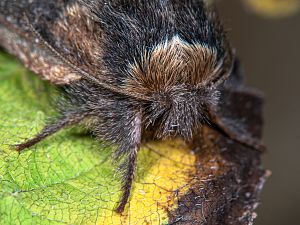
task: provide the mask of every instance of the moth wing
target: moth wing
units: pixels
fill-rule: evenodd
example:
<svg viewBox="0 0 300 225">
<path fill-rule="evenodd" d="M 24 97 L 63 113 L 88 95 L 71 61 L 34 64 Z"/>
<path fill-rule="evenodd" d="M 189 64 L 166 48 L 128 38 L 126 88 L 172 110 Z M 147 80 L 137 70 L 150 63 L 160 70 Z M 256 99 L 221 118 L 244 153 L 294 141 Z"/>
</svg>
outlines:
<svg viewBox="0 0 300 225">
<path fill-rule="evenodd" d="M 244 78 L 243 74 L 240 70 L 240 63 L 236 58 L 233 69 L 231 74 L 224 84 L 222 88 L 220 89 L 221 93 L 220 100 L 219 104 L 217 108 L 216 114 L 222 124 L 224 124 L 228 129 L 237 133 L 241 136 L 252 138 L 259 140 L 262 134 L 261 133 L 260 128 L 263 121 L 262 116 L 263 96 L 260 92 L 255 89 L 244 86 L 243 82 Z M 252 126 L 253 124 L 257 124 L 256 126 Z"/>
<path fill-rule="evenodd" d="M 48 80 L 55 84 L 67 84 L 82 77 L 64 62 L 67 61 L 93 76 L 101 76 L 101 61 L 99 60 L 101 52 L 100 48 L 102 35 L 99 26 L 96 26 L 93 20 L 87 16 L 85 10 L 74 1 L 52 0 L 25 0 L 21 1 L 2 0 L 0 4 L 0 45 L 9 52 L 17 57 L 31 70 L 42 77 L 42 79 Z M 43 42 L 48 43 L 59 55 L 65 59 L 64 61 L 46 46 Z M 39 38 L 32 29 L 34 29 L 40 36 Z"/>
<path fill-rule="evenodd" d="M 241 64 L 239 59 L 235 57 L 231 73 L 230 74 L 230 75 L 224 83 L 223 86 L 227 89 L 240 89 L 244 87 L 244 77 L 245 77 L 243 69 L 241 68 Z"/>
</svg>

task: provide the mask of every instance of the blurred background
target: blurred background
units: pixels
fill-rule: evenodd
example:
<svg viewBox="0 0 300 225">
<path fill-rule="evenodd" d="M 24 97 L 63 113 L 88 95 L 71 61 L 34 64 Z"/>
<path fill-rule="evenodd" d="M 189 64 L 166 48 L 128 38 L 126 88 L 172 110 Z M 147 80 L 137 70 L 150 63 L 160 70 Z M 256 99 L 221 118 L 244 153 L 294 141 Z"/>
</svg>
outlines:
<svg viewBox="0 0 300 225">
<path fill-rule="evenodd" d="M 264 141 L 268 148 L 268 152 L 263 156 L 264 168 L 272 170 L 272 175 L 267 181 L 261 197 L 261 203 L 257 211 L 258 217 L 254 224 L 259 225 L 299 225 L 300 211 L 300 118 L 300 13 L 295 12 L 299 1 L 279 0 L 244 0 L 253 2 L 256 12 L 251 10 L 240 0 L 223 0 L 217 2 L 218 8 L 225 25 L 229 30 L 229 36 L 242 62 L 246 77 L 247 84 L 258 88 L 265 93 L 265 114 Z M 282 4 L 278 7 L 274 6 L 266 7 L 259 4 L 267 1 Z M 283 5 L 290 3 L 295 5 Z"/>
</svg>

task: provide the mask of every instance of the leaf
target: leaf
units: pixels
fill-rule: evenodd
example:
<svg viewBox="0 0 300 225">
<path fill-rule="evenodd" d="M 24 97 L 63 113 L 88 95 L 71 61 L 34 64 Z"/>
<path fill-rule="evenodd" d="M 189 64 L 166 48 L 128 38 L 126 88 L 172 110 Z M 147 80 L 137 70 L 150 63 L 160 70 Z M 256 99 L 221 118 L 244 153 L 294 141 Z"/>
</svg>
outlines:
<svg viewBox="0 0 300 225">
<path fill-rule="evenodd" d="M 82 129 L 70 129 L 62 131 L 24 152 L 19 155 L 10 145 L 19 143 L 40 131 L 48 117 L 54 115 L 55 111 L 51 105 L 51 96 L 55 96 L 53 87 L 30 73 L 13 59 L 5 54 L 0 54 L 0 199 L 0 224 L 122 224 L 168 224 L 168 211 L 176 208 L 176 199 L 184 194 L 188 189 L 187 181 L 190 174 L 194 172 L 195 155 L 188 151 L 186 146 L 179 141 L 169 141 L 158 143 L 150 143 L 151 149 L 143 147 L 138 157 L 138 173 L 130 201 L 130 205 L 122 216 L 113 211 L 119 199 L 120 193 L 120 184 L 118 175 L 115 171 L 115 167 L 110 160 L 110 149 L 101 149 L 100 144 L 92 138 L 82 134 Z"/>
<path fill-rule="evenodd" d="M 55 115 L 55 111 L 51 104 L 51 96 L 56 97 L 54 88 L 27 71 L 12 58 L 4 54 L 0 54 L 0 216 L 0 225 L 21 224 L 97 224 L 101 225 L 118 224 L 149 224 L 154 225 L 169 224 L 250 225 L 256 216 L 254 212 L 258 204 L 259 195 L 268 174 L 262 168 L 259 152 L 230 140 L 215 130 L 205 126 L 196 134 L 193 146 L 188 147 L 181 140 L 173 140 L 147 143 L 140 151 L 138 157 L 138 170 L 131 197 L 124 214 L 120 215 L 114 212 L 121 193 L 118 174 L 110 158 L 111 149 L 101 147 L 100 143 L 89 137 L 79 128 L 63 130 L 19 155 L 10 145 L 19 143 L 40 131 L 48 117 Z M 232 80 L 222 92 L 222 108 L 238 121 L 243 121 L 250 132 L 257 137 L 261 137 L 263 99 L 255 92 L 247 90 L 242 86 L 234 87 L 241 75 L 238 69 L 234 69 Z"/>
<path fill-rule="evenodd" d="M 298 11 L 300 7 L 300 3 L 299 0 L 244 0 L 246 4 L 250 9 L 259 14 L 268 17 L 281 17 L 288 16 L 294 14 Z"/>
</svg>

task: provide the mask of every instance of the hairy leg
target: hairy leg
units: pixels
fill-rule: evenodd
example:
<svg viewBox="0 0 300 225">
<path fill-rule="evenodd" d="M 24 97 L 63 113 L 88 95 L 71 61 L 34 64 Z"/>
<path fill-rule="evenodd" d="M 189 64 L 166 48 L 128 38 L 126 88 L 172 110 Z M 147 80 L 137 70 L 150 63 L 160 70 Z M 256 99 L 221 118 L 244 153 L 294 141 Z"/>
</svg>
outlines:
<svg viewBox="0 0 300 225">
<path fill-rule="evenodd" d="M 130 196 L 133 181 L 135 176 L 137 161 L 137 153 L 139 149 L 138 145 L 137 147 L 133 149 L 128 159 L 128 163 L 129 163 L 124 179 L 124 183 L 122 186 L 122 196 L 119 203 L 118 208 L 117 206 L 116 211 L 117 213 L 121 213 L 123 212 L 126 205 Z"/>
<path fill-rule="evenodd" d="M 17 151 L 21 152 L 21 151 L 34 145 L 51 135 L 57 132 L 63 128 L 76 124 L 77 124 L 83 120 L 87 115 L 83 114 L 75 113 L 71 113 L 66 115 L 61 119 L 52 124 L 45 126 L 41 132 L 31 139 L 28 140 L 20 144 L 15 145 Z"/>
<path fill-rule="evenodd" d="M 127 159 L 126 160 L 125 166 L 127 166 L 126 171 L 124 174 L 123 180 L 122 191 L 122 196 L 119 203 L 118 208 L 117 206 L 116 211 L 117 213 L 121 213 L 123 212 L 126 205 L 130 196 L 133 181 L 135 176 L 137 163 L 137 154 L 141 144 L 141 113 L 138 113 L 134 121 L 134 125 L 131 139 L 132 143 L 130 147 L 130 152 Z"/>
</svg>

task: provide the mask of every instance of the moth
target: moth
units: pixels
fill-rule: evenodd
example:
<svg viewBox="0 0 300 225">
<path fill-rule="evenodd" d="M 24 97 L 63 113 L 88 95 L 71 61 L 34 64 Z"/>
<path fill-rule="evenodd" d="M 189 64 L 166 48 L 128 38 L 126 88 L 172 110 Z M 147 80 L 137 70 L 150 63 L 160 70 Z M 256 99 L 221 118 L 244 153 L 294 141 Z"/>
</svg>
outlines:
<svg viewBox="0 0 300 225">
<path fill-rule="evenodd" d="M 119 163 L 122 173 L 122 196 L 115 211 L 122 213 L 128 201 L 136 169 L 138 152 L 143 141 L 151 139 L 160 139 L 174 137 L 180 137 L 189 142 L 203 125 L 207 125 L 219 131 L 234 141 L 258 150 L 264 148 L 259 140 L 253 137 L 244 129 L 241 121 L 235 121 L 228 116 L 224 117 L 227 109 L 218 108 L 223 86 L 231 79 L 236 58 L 227 38 L 221 23 L 214 9 L 208 8 L 202 0 L 35 0 L 0 0 L 0 43 L 3 48 L 20 59 L 24 65 L 44 79 L 60 87 L 62 96 L 59 102 L 60 115 L 55 122 L 48 124 L 34 137 L 16 145 L 17 150 L 21 151 L 34 145 L 62 129 L 81 123 L 85 124 L 96 137 L 116 146 L 112 158 Z"/>
</svg>

